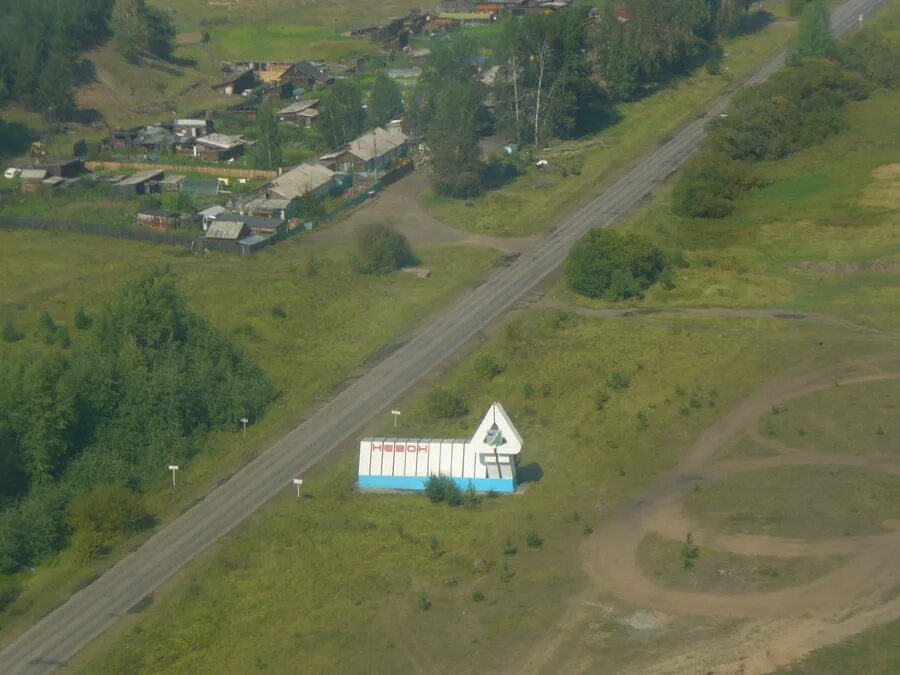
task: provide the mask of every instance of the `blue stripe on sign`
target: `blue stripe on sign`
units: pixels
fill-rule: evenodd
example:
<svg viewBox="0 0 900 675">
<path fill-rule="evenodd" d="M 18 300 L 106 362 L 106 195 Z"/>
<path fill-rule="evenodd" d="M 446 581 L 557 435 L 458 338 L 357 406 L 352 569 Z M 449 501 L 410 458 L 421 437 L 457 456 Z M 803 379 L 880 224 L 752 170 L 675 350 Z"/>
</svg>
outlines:
<svg viewBox="0 0 900 675">
<path fill-rule="evenodd" d="M 363 489 L 393 489 L 417 491 L 423 491 L 427 478 L 420 476 L 415 477 L 393 476 L 368 476 L 360 475 L 358 479 L 359 487 Z M 461 490 L 467 489 L 471 483 L 475 490 L 481 492 L 493 491 L 498 492 L 510 493 L 515 491 L 515 481 L 511 479 L 469 478 L 453 478 Z"/>
</svg>

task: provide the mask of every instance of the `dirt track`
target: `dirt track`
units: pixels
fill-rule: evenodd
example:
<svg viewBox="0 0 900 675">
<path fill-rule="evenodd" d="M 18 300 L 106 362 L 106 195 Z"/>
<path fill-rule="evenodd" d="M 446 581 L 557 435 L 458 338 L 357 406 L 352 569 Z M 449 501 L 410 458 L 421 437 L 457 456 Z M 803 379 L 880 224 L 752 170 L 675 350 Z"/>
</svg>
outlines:
<svg viewBox="0 0 900 675">
<path fill-rule="evenodd" d="M 757 422 L 771 407 L 834 386 L 857 386 L 876 381 L 900 380 L 900 359 L 895 352 L 845 361 L 823 369 L 774 381 L 763 387 L 705 430 L 695 441 L 679 465 L 654 486 L 619 511 L 583 545 L 583 566 L 601 596 L 612 596 L 631 605 L 667 615 L 694 615 L 741 622 L 724 637 L 688 644 L 667 654 L 662 661 L 619 672 L 649 673 L 765 673 L 800 658 L 808 651 L 846 638 L 874 624 L 900 617 L 900 597 L 884 602 L 885 593 L 900 583 L 900 529 L 883 534 L 812 541 L 753 535 L 727 535 L 702 528 L 688 518 L 679 503 L 698 481 L 713 480 L 737 472 L 786 466 L 841 465 L 900 475 L 900 459 L 822 454 L 795 449 L 775 441 L 766 445 L 779 454 L 773 457 L 718 461 L 713 457 L 723 444 L 741 433 L 758 437 Z M 849 558 L 841 567 L 809 583 L 773 592 L 737 594 L 684 591 L 663 587 L 643 574 L 637 559 L 638 547 L 646 535 L 654 533 L 682 541 L 690 531 L 699 545 L 737 554 L 786 557 L 843 555 Z M 558 625 L 534 648 L 520 665 L 525 672 L 541 672 L 565 659 L 561 645 L 575 641 L 589 619 L 592 603 L 584 602 L 569 609 Z M 570 658 L 566 672 L 596 672 L 598 663 Z"/>
</svg>

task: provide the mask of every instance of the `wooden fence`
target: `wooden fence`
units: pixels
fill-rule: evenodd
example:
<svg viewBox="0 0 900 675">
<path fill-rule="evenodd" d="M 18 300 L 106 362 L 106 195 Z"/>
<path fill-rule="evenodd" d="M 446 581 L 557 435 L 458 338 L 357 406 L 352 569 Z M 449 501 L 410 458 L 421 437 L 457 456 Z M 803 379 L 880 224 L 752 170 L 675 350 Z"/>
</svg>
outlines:
<svg viewBox="0 0 900 675">
<path fill-rule="evenodd" d="M 260 169 L 246 169 L 234 167 L 224 167 L 197 165 L 189 163 L 181 164 L 173 164 L 146 162 L 92 161 L 87 161 L 84 166 L 91 171 L 98 169 L 127 170 L 137 171 L 148 169 L 161 170 L 184 173 L 199 173 L 215 176 L 271 179 L 277 177 L 277 171 Z"/>
</svg>

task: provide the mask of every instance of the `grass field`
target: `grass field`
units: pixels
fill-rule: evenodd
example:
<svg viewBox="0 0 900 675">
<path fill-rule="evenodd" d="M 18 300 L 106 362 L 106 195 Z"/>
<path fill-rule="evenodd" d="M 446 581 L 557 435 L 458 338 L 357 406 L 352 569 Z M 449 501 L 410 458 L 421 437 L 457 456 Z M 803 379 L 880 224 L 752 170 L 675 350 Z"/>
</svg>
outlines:
<svg viewBox="0 0 900 675">
<path fill-rule="evenodd" d="M 237 673 L 263 665 L 277 672 L 288 669 L 295 654 L 303 653 L 308 669 L 317 672 L 420 672 L 451 661 L 458 670 L 490 670 L 502 667 L 510 651 L 540 635 L 562 610 L 560 599 L 578 593 L 584 582 L 573 555 L 589 528 L 672 465 L 688 442 L 718 411 L 707 407 L 685 416 L 676 390 L 715 390 L 723 408 L 750 389 L 775 352 L 784 361 L 820 356 L 803 328 L 758 322 L 733 322 L 652 318 L 604 322 L 547 311 L 531 311 L 509 324 L 480 350 L 507 366 L 502 374 L 488 382 L 476 374 L 469 357 L 444 382 L 468 397 L 470 415 L 454 423 L 429 418 L 420 400 L 403 403 L 403 429 L 431 435 L 466 435 L 491 400 L 501 400 L 526 438 L 522 474 L 542 477 L 521 496 L 487 499 L 475 508 L 435 506 L 419 496 L 360 495 L 348 490 L 356 474 L 353 447 L 347 447 L 347 459 L 306 476 L 310 496 L 299 501 L 289 495 L 275 502 L 191 572 L 175 594 L 161 600 L 103 656 L 84 668 L 89 673 L 143 673 L 212 672 L 224 661 Z M 528 548 L 524 535 L 532 529 L 545 539 L 541 549 Z M 628 377 L 627 390 L 608 391 L 614 372 Z M 492 561 L 489 574 L 472 574 L 472 560 Z M 739 358 L 747 367 L 739 377 L 727 366 Z M 635 637 L 625 629 L 609 649 Z M 418 608 L 422 592 L 433 605 L 426 612 Z M 609 392 L 602 411 L 597 409 L 598 394 Z M 646 414 L 646 428 L 637 417 L 639 409 Z M 379 431 L 390 433 L 388 421 Z"/>
<path fill-rule="evenodd" d="M 868 100 L 847 106 L 848 129 L 823 145 L 797 153 L 787 159 L 761 165 L 758 170 L 770 185 L 739 200 L 734 215 L 720 219 L 681 218 L 671 213 L 670 186 L 658 198 L 642 208 L 623 227 L 650 236 L 667 250 L 683 254 L 689 265 L 676 271 L 674 289 L 650 288 L 644 300 L 633 304 L 654 306 L 783 307 L 836 314 L 862 324 L 882 327 L 900 325 L 900 306 L 895 302 L 900 289 L 900 232 L 895 228 L 899 202 L 871 204 L 872 194 L 885 195 L 898 184 L 892 168 L 897 160 L 896 138 L 900 136 L 900 92 L 878 92 Z M 607 307 L 609 303 L 574 297 L 560 282 L 555 294 L 584 306 Z"/>
<path fill-rule="evenodd" d="M 843 643 L 818 650 L 801 662 L 777 671 L 780 675 L 845 675 L 849 673 L 864 673 L 868 675 L 894 675 L 900 671 L 900 651 L 897 647 L 897 637 L 900 632 L 900 621 L 894 621 L 872 629 Z"/>
<path fill-rule="evenodd" d="M 184 250 L 84 235 L 0 231 L 0 288 L 4 289 L 0 310 L 0 320 L 12 319 L 19 330 L 30 336 L 41 312 L 48 312 L 78 340 L 79 332 L 72 326 L 74 310 L 83 304 L 89 313 L 136 273 L 155 268 L 168 269 L 187 297 L 190 307 L 246 346 L 278 388 L 279 396 L 258 426 L 248 428 L 246 440 L 237 431 L 209 436 L 202 444 L 204 450 L 178 475 L 182 489 L 174 500 L 165 487 L 163 470 L 159 492 L 148 495 L 149 506 L 163 521 L 184 508 L 255 451 L 294 425 L 300 414 L 380 348 L 404 337 L 406 331 L 431 310 L 483 276 L 495 254 L 487 249 L 434 247 L 415 251 L 433 273 L 427 281 L 402 274 L 369 279 L 364 283 L 349 269 L 347 246 L 333 247 L 312 256 L 304 249 L 305 235 L 289 239 L 250 258 L 222 255 L 195 256 Z M 88 567 L 65 555 L 42 565 L 37 574 L 24 579 L 25 593 L 0 619 L 2 627 L 52 603 L 103 564 Z M 33 345 L 30 338 L 14 344 L 0 343 L 0 358 L 10 358 Z M 285 318 L 273 316 L 272 307 L 282 308 Z"/>
<path fill-rule="evenodd" d="M 710 483 L 699 492 L 689 494 L 684 501 L 688 514 L 702 527 L 726 533 L 754 534 L 805 539 L 816 539 L 877 534 L 893 529 L 885 523 L 900 518 L 900 478 L 858 468 L 835 466 L 803 466 L 760 470 L 738 473 Z"/>
<path fill-rule="evenodd" d="M 794 30 L 793 22 L 775 22 L 759 33 L 727 41 L 725 47 L 727 54 L 722 75 L 712 77 L 701 68 L 691 76 L 680 79 L 640 100 L 618 106 L 621 120 L 596 135 L 548 149 L 542 156 L 569 169 L 567 177 L 557 172 L 550 177 L 549 184 L 532 170 L 501 189 L 489 192 L 467 204 L 462 200 L 443 198 L 426 191 L 421 201 L 435 217 L 456 227 L 474 232 L 505 236 L 527 235 L 543 231 L 565 214 L 595 195 L 599 184 L 613 176 L 621 174 L 632 162 L 693 117 L 712 99 L 748 76 L 786 45 Z"/>
<path fill-rule="evenodd" d="M 808 583 L 839 567 L 844 561 L 840 556 L 822 557 L 798 557 L 744 556 L 699 546 L 699 556 L 695 559 L 693 568 L 686 569 L 683 564 L 682 551 L 685 543 L 650 534 L 642 543 L 638 553 L 640 562 L 647 575 L 666 587 L 720 593 L 751 593 L 772 591 Z"/>
<path fill-rule="evenodd" d="M 855 395 L 849 396 L 847 391 L 840 389 L 829 389 L 792 401 L 776 415 L 767 415 L 760 423 L 760 433 L 797 449 L 847 454 L 900 456 L 900 383 L 893 380 L 856 385 L 853 389 Z"/>
</svg>

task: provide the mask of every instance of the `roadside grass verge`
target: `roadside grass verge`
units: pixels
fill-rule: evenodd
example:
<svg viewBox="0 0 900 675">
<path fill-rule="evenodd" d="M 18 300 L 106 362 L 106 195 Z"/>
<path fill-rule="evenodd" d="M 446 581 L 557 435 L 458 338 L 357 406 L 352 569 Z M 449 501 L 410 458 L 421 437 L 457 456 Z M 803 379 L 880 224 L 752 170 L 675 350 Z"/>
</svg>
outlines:
<svg viewBox="0 0 900 675">
<path fill-rule="evenodd" d="M 725 533 L 758 534 L 780 537 L 818 539 L 879 534 L 890 530 L 885 521 L 900 518 L 900 477 L 880 473 L 876 471 L 836 465 L 813 465 L 771 468 L 736 473 L 709 483 L 701 491 L 688 494 L 684 500 L 687 514 L 702 527 Z"/>
<path fill-rule="evenodd" d="M 877 92 L 868 100 L 847 105 L 847 129 L 823 145 L 800 152 L 784 160 L 759 164 L 758 170 L 769 186 L 740 199 L 734 215 L 719 219 L 683 218 L 672 214 L 670 186 L 632 217 L 622 227 L 647 235 L 668 251 L 681 254 L 688 264 L 673 271 L 675 286 L 671 291 L 655 285 L 641 301 L 632 301 L 634 306 L 771 307 L 836 314 L 862 324 L 888 328 L 900 326 L 900 307 L 895 299 L 900 291 L 900 234 L 896 226 L 897 206 L 865 203 L 874 190 L 897 189 L 892 168 L 897 162 L 897 140 L 900 136 L 900 92 Z M 581 306 L 608 307 L 610 303 L 586 299 L 569 292 L 561 281 L 554 293 Z"/>
<path fill-rule="evenodd" d="M 806 584 L 838 568 L 845 560 L 841 556 L 805 557 L 745 556 L 699 546 L 698 555 L 693 561 L 693 567 L 689 569 L 684 568 L 682 553 L 685 543 L 651 534 L 642 541 L 638 550 L 638 561 L 648 578 L 654 579 L 661 585 L 669 588 L 710 593 L 751 593 L 768 592 Z"/>
<path fill-rule="evenodd" d="M 536 170 L 531 170 L 500 190 L 491 191 L 469 202 L 441 197 L 428 190 L 421 197 L 421 202 L 435 217 L 452 226 L 473 232 L 501 236 L 520 236 L 541 232 L 595 195 L 600 183 L 623 172 L 635 160 L 700 112 L 715 97 L 736 86 L 786 45 L 794 30 L 794 22 L 772 24 L 759 33 L 726 41 L 724 48 L 728 55 L 724 62 L 722 75 L 712 76 L 700 68 L 691 75 L 676 80 L 643 99 L 617 106 L 622 119 L 597 135 L 562 144 L 562 148 L 549 148 L 545 154 L 558 164 L 579 166 L 577 174 L 571 170 L 566 177 L 555 173 L 552 186 L 535 187 Z"/>
<path fill-rule="evenodd" d="M 848 673 L 866 673 L 866 675 L 894 675 L 900 671 L 900 653 L 897 636 L 900 631 L 900 619 L 870 629 L 841 643 L 829 646 L 816 651 L 797 663 L 777 670 L 778 675 L 844 675 Z"/>
<path fill-rule="evenodd" d="M 789 402 L 775 414 L 766 415 L 759 423 L 759 432 L 791 447 L 805 450 L 849 454 L 900 457 L 900 379 L 828 388 Z"/>
<path fill-rule="evenodd" d="M 276 386 L 278 397 L 257 425 L 248 427 L 246 438 L 239 432 L 209 434 L 201 444 L 203 449 L 178 475 L 178 491 L 171 495 L 164 467 L 160 467 L 160 485 L 144 497 L 150 510 L 163 523 L 185 509 L 258 451 L 296 424 L 300 415 L 384 346 L 403 340 L 424 316 L 482 278 L 496 253 L 476 247 L 417 247 L 416 252 L 433 273 L 427 281 L 404 274 L 362 279 L 350 271 L 347 246 L 339 245 L 313 255 L 304 250 L 302 234 L 248 258 L 219 254 L 197 256 L 183 250 L 94 236 L 57 233 L 0 231 L 0 288 L 5 289 L 0 306 L 0 321 L 11 320 L 24 339 L 14 343 L 0 343 L 0 358 L 14 358 L 25 350 L 42 348 L 33 337 L 39 316 L 46 311 L 78 341 L 82 334 L 73 326 L 75 309 L 83 305 L 89 315 L 127 279 L 153 268 L 167 269 L 184 294 L 192 310 L 245 346 Z M 13 630 L 62 600 L 78 583 L 109 564 L 111 560 L 86 566 L 66 552 L 23 577 L 23 594 L 0 618 L 5 640 L 13 623 Z M 122 550 L 137 543 L 142 537 L 122 544 Z"/>
<path fill-rule="evenodd" d="M 422 398 L 412 393 L 402 405 L 401 427 L 395 431 L 390 420 L 377 421 L 366 433 L 466 437 L 492 400 L 501 400 L 526 440 L 520 475 L 527 483 L 525 494 L 483 499 L 475 507 L 435 505 L 420 495 L 358 494 L 349 489 L 356 475 L 356 446 L 348 444 L 343 454 L 305 476 L 304 495 L 299 501 L 289 489 L 200 561 L 121 636 L 102 646 L 107 652 L 84 664 L 84 673 L 143 673 L 212 672 L 225 662 L 238 673 L 264 666 L 275 671 L 290 670 L 298 652 L 311 672 L 425 672 L 453 660 L 454 668 L 482 672 L 509 666 L 509 655 L 542 634 L 564 609 L 560 600 L 584 588 L 577 547 L 626 498 L 645 488 L 676 463 L 684 449 L 711 420 L 750 391 L 770 368 L 834 358 L 846 345 L 821 350 L 811 345 L 806 327 L 741 320 L 641 318 L 602 321 L 534 309 L 509 322 L 476 353 L 461 361 L 441 383 L 466 397 L 470 414 L 453 421 L 432 419 Z M 720 407 L 681 411 L 680 389 L 717 389 Z M 503 372 L 488 380 L 474 366 L 484 354 L 507 366 Z M 618 629 L 614 638 L 597 647 L 622 660 L 618 647 L 632 638 L 630 630 Z M 598 405 L 616 372 L 629 381 Z M 525 534 L 535 530 L 545 541 L 540 549 L 528 548 Z M 488 572 L 473 572 L 473 561 L 486 560 Z M 728 366 L 739 360 L 744 366 L 740 374 Z"/>
</svg>

